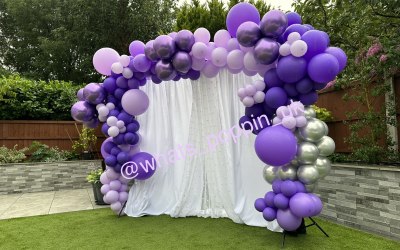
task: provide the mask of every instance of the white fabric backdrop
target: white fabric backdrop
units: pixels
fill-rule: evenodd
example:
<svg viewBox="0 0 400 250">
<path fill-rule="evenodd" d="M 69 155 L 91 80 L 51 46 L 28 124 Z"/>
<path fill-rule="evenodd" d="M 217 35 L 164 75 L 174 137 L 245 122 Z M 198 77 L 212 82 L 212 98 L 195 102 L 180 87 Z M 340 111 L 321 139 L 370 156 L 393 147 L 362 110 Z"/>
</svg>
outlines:
<svg viewBox="0 0 400 250">
<path fill-rule="evenodd" d="M 150 107 L 146 113 L 138 117 L 141 126 L 140 132 L 143 138 L 141 150 L 150 153 L 158 158 L 158 169 L 152 178 L 144 181 L 138 181 L 132 186 L 125 211 L 128 216 L 136 217 L 146 215 L 168 214 L 173 217 L 199 216 L 216 218 L 221 217 L 228 217 L 237 223 L 244 223 L 248 225 L 265 227 L 274 231 L 282 231 L 276 222 L 267 223 L 253 206 L 255 199 L 261 197 L 273 188 L 262 177 L 263 164 L 257 157 L 254 150 L 254 135 L 241 135 L 236 144 L 232 137 L 225 136 L 216 146 L 215 139 L 222 130 L 229 130 L 238 123 L 239 118 L 244 114 L 244 108 L 236 94 L 238 89 L 247 83 L 251 83 L 255 78 L 248 77 L 243 74 L 233 75 L 224 69 L 217 77 L 210 79 L 203 77 L 196 81 L 182 80 L 175 82 L 165 82 L 159 85 L 151 83 L 146 85 L 143 89 L 150 97 Z M 236 128 L 233 132 L 238 135 Z"/>
</svg>

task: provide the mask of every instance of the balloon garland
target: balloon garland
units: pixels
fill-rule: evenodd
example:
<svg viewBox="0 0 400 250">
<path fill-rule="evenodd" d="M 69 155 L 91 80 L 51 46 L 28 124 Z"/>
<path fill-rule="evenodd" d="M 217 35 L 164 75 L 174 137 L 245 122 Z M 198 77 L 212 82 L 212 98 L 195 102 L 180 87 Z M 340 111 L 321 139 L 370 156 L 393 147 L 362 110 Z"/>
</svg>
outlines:
<svg viewBox="0 0 400 250">
<path fill-rule="evenodd" d="M 206 28 L 199 28 L 193 33 L 187 30 L 161 35 L 145 44 L 140 41 L 133 41 L 129 47 L 130 56 L 126 55 L 121 56 L 112 48 L 102 48 L 95 53 L 93 59 L 94 68 L 101 74 L 108 77 L 101 83 L 91 83 L 77 93 L 79 101 L 72 106 L 71 113 L 73 118 L 92 128 L 102 123 L 101 131 L 108 137 L 103 143 L 101 149 L 107 168 L 100 178 L 105 202 L 111 204 L 111 209 L 117 213 L 121 212 L 122 205 L 128 199 L 127 186 L 130 178 L 144 180 L 151 177 L 156 170 L 156 163 L 153 156 L 145 152 L 140 152 L 141 137 L 138 131 L 140 126 L 135 117 L 144 113 L 149 105 L 149 98 L 140 88 L 150 80 L 156 84 L 166 81 L 184 79 L 198 80 L 201 75 L 210 78 L 215 77 L 221 69 L 226 68 L 233 74 L 243 72 L 250 77 L 258 74 L 264 78 L 239 89 L 238 95 L 245 108 L 245 115 L 238 120 L 241 128 L 252 132 L 256 135 L 255 150 L 257 155 L 266 165 L 263 172 L 265 180 L 272 185 L 273 190 L 255 201 L 255 207 L 267 221 L 277 220 L 280 226 L 287 231 L 297 230 L 303 217 L 314 216 L 321 212 L 323 205 L 318 196 L 312 194 L 316 182 L 328 174 L 331 164 L 327 157 L 334 152 L 335 143 L 328 135 L 328 127 L 324 122 L 317 119 L 315 112 L 309 105 L 315 103 L 318 97 L 317 91 L 323 88 L 345 68 L 347 57 L 341 49 L 336 47 L 329 47 L 329 37 L 324 31 L 315 30 L 310 24 L 303 24 L 300 16 L 294 12 L 284 13 L 279 10 L 271 10 L 260 19 L 260 14 L 254 6 L 248 3 L 239 3 L 230 10 L 226 18 L 227 30 L 219 30 L 214 36 L 214 42 L 210 42 L 211 35 Z M 128 163 L 131 171 L 131 176 L 120 175 Z M 256 120 L 260 122 L 257 127 Z"/>
</svg>

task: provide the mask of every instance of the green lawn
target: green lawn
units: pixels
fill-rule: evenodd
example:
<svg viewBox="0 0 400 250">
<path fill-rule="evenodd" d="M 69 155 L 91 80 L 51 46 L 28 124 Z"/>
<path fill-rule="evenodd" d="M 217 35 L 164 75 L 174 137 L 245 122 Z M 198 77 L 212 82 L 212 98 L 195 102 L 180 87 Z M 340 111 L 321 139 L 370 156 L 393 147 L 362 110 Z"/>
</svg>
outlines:
<svg viewBox="0 0 400 250">
<path fill-rule="evenodd" d="M 182 218 L 172 218 L 168 216 L 150 216 L 138 218 L 123 217 L 118 219 L 109 209 L 93 210 L 23 218 L 0 221 L 0 249 L 158 249 L 280 249 L 282 234 L 270 232 L 264 228 L 252 227 L 234 223 L 228 219 Z M 327 238 L 315 227 L 308 228 L 308 234 L 295 237 L 289 235 L 286 239 L 285 249 L 400 249 L 400 243 L 338 225 L 322 220 L 318 220 L 319 224 L 330 234 L 331 238 Z"/>
</svg>

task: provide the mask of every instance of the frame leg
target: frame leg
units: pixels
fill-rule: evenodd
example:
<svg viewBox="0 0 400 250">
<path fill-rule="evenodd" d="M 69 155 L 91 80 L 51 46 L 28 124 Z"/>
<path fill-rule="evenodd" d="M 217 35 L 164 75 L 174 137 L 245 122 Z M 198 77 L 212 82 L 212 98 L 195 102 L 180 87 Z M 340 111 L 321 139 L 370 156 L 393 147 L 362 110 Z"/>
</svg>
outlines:
<svg viewBox="0 0 400 250">
<path fill-rule="evenodd" d="M 124 209 L 126 206 L 127 201 L 125 201 L 118 215 L 118 217 L 121 217 L 121 214 Z"/>
<path fill-rule="evenodd" d="M 326 237 L 330 237 L 329 236 L 322 228 L 323 227 L 320 227 L 318 223 L 311 217 L 308 218 L 312 221 L 312 224 L 308 226 L 316 225 L 321 232 L 325 234 Z"/>
<path fill-rule="evenodd" d="M 284 248 L 285 241 L 286 235 L 286 231 L 283 231 L 283 236 L 282 241 L 281 248 Z"/>
</svg>

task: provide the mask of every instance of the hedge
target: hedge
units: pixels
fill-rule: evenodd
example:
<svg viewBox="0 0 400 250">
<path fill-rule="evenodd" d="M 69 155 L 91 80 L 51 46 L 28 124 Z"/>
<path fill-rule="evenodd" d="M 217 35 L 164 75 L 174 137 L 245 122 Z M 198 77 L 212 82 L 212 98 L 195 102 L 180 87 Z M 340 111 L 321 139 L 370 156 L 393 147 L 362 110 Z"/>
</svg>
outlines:
<svg viewBox="0 0 400 250">
<path fill-rule="evenodd" d="M 24 78 L 18 75 L 3 76 L 0 79 L 0 120 L 72 120 L 70 113 L 70 109 L 73 103 L 77 101 L 76 92 L 83 86 L 74 84 L 70 82 L 56 81 L 48 81 L 50 82 L 32 80 Z"/>
</svg>

